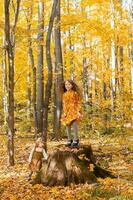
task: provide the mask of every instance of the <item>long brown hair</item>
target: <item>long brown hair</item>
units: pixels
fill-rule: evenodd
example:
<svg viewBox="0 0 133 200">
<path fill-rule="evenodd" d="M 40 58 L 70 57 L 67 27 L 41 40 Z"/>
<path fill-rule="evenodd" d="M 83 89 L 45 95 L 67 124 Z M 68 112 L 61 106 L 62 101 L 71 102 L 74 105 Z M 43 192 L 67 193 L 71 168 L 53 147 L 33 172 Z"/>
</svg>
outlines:
<svg viewBox="0 0 133 200">
<path fill-rule="evenodd" d="M 80 97 L 82 97 L 81 92 L 79 87 L 73 80 L 69 79 L 66 80 L 61 84 L 60 89 L 61 95 L 67 91 L 65 87 L 65 83 L 68 81 L 72 86 L 72 90 L 77 92 Z"/>
</svg>

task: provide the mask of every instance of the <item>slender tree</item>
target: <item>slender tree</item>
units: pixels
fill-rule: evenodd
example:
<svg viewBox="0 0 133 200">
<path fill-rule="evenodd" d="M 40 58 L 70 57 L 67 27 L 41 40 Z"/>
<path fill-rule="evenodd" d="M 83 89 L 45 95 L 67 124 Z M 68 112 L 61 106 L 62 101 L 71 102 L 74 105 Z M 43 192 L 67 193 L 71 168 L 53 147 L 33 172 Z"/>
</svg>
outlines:
<svg viewBox="0 0 133 200">
<path fill-rule="evenodd" d="M 131 43 L 131 90 L 132 92 L 131 93 L 133 94 L 133 40 Z M 131 9 L 130 11 L 132 26 L 133 24 L 133 0 L 131 0 Z M 131 33 L 132 39 L 133 37 L 133 25 L 132 27 Z"/>
<path fill-rule="evenodd" d="M 60 124 L 61 110 L 62 105 L 61 102 L 61 97 L 59 89 L 60 85 L 63 80 L 63 69 L 62 56 L 61 41 L 60 24 L 60 0 L 58 0 L 57 6 L 56 9 L 56 15 L 55 32 L 55 67 L 54 84 L 54 131 L 54 135 L 57 140 L 60 138 L 60 132 L 61 122 Z"/>
<path fill-rule="evenodd" d="M 31 24 L 33 16 L 33 0 L 30 1 L 30 6 L 27 11 L 26 13 L 24 10 L 27 23 L 28 37 L 28 64 L 29 68 L 28 70 L 28 74 L 30 77 L 30 72 L 32 68 L 32 87 L 33 87 L 32 89 L 33 93 L 32 98 L 33 112 L 34 121 L 35 131 L 35 137 L 37 137 L 37 116 L 36 99 L 36 67 L 35 67 L 33 51 L 32 44 L 31 25 Z M 31 99 L 30 95 L 31 86 L 29 85 L 30 86 L 28 92 L 29 100 L 30 100 Z M 29 105 L 30 108 L 32 106 L 30 105 Z M 30 104 L 32 103 L 29 101 L 31 103 Z"/>
<path fill-rule="evenodd" d="M 17 0 L 16 5 L 16 9 L 13 3 L 14 15 L 14 22 L 12 28 L 11 27 L 10 14 L 11 16 L 10 9 L 11 4 L 10 0 L 4 0 L 4 8 L 5 26 L 5 47 L 7 52 L 8 62 L 8 77 L 9 81 L 8 88 L 8 99 L 9 103 L 8 108 L 8 161 L 9 165 L 14 165 L 14 57 L 15 39 L 16 27 L 18 19 L 19 10 L 20 4 L 20 0 Z"/>
<path fill-rule="evenodd" d="M 73 57 L 73 52 L 75 47 L 74 46 L 73 42 L 72 41 L 71 33 L 71 29 L 70 27 L 68 31 L 69 43 L 69 48 L 72 54 L 70 60 L 70 77 L 73 81 L 75 78 L 74 66 Z M 70 2 L 71 1 L 67 0 L 67 10 L 68 16 L 70 13 Z"/>
<path fill-rule="evenodd" d="M 3 52 L 2 65 L 3 81 L 3 97 L 4 113 L 4 126 L 7 134 L 7 128 L 8 118 L 7 120 L 8 114 L 8 95 L 7 80 L 7 53 L 5 48 L 3 48 Z M 5 47 L 5 38 L 3 35 L 3 47 Z"/>
<path fill-rule="evenodd" d="M 48 30 L 46 38 L 46 58 L 48 70 L 48 76 L 46 85 L 45 94 L 44 104 L 43 115 L 43 128 L 42 137 L 45 142 L 47 139 L 47 135 L 48 119 L 48 108 L 51 95 L 52 81 L 52 68 L 53 70 L 52 64 L 51 53 L 50 44 L 52 32 L 54 20 L 56 15 L 56 9 L 58 1 L 56 0 L 54 0 L 53 3 L 51 14 L 49 22 Z"/>
<path fill-rule="evenodd" d="M 30 66 L 28 63 L 29 67 L 27 74 L 27 120 L 30 121 L 31 117 L 31 75 L 30 70 Z"/>
<path fill-rule="evenodd" d="M 84 99 L 87 104 L 88 101 L 88 97 L 89 99 L 88 92 L 88 70 L 87 59 L 85 55 L 83 55 L 83 89 Z M 84 32 L 83 41 L 83 45 L 85 51 L 86 48 L 86 37 Z"/>
<path fill-rule="evenodd" d="M 133 0 L 131 0 L 131 5 L 129 4 L 130 11 L 131 21 L 131 39 L 132 37 L 131 46 L 131 54 L 130 52 L 131 56 L 130 55 L 131 59 L 130 57 L 131 60 L 131 85 L 130 83 L 131 87 L 130 91 L 131 90 L 130 92 L 132 97 L 133 95 Z M 133 110 L 133 101 L 130 102 L 132 102 L 131 105 L 131 110 Z M 133 128 L 133 121 L 131 116 L 131 125 Z"/>
<path fill-rule="evenodd" d="M 43 126 L 43 110 L 44 94 L 44 85 L 43 68 L 43 56 L 44 58 L 43 54 L 44 50 L 43 49 L 44 27 L 44 2 L 40 0 L 38 3 L 38 27 L 39 31 L 38 36 L 38 59 L 37 76 L 37 123 L 38 127 L 37 129 L 38 133 L 41 132 L 42 132 Z"/>
</svg>

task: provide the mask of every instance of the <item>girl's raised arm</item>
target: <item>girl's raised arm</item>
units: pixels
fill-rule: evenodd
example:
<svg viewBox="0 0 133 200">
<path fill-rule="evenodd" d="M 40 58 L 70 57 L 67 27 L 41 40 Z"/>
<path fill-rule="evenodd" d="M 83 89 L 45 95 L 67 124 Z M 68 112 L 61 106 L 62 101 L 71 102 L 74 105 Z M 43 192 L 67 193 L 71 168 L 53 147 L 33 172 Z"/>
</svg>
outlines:
<svg viewBox="0 0 133 200">
<path fill-rule="evenodd" d="M 47 160 L 48 158 L 48 156 L 45 150 L 43 148 L 43 160 Z"/>
<path fill-rule="evenodd" d="M 28 162 L 31 163 L 33 155 L 35 148 L 35 146 L 34 146 L 31 151 L 28 159 Z"/>
</svg>

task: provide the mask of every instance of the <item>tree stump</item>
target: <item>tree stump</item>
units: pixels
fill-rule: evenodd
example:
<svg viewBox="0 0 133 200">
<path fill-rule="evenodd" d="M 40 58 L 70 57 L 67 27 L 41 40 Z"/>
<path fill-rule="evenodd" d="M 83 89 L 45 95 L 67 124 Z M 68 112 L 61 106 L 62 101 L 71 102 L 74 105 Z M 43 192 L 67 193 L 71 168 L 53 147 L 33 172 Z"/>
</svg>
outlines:
<svg viewBox="0 0 133 200">
<path fill-rule="evenodd" d="M 97 177 L 101 177 L 104 178 L 108 176 L 113 177 L 114 177 L 111 173 L 103 169 L 99 166 L 96 165 L 95 158 L 94 158 L 91 146 L 87 145 L 89 146 L 82 146 L 78 149 L 72 149 L 64 147 L 63 150 L 61 147 L 53 152 L 53 153 L 49 155 L 48 160 L 44 162 L 40 171 L 35 178 L 33 182 L 33 184 L 41 183 L 45 185 L 46 186 L 53 186 L 58 185 L 67 186 L 71 184 L 71 183 L 76 184 L 88 182 L 86 183 L 96 183 L 97 181 Z"/>
</svg>

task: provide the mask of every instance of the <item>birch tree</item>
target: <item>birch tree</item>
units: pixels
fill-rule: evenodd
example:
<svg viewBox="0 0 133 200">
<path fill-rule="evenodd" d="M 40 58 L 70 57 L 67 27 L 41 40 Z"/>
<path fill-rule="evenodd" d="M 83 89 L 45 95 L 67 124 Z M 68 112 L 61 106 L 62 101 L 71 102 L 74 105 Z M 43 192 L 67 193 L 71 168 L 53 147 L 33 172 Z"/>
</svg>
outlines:
<svg viewBox="0 0 133 200">
<path fill-rule="evenodd" d="M 7 132 L 7 128 L 8 118 L 7 120 L 8 114 L 8 95 L 7 80 L 7 55 L 6 48 L 3 48 L 3 53 L 2 62 L 2 66 L 3 82 L 3 98 L 4 114 L 4 126 L 6 130 L 6 134 Z M 5 38 L 3 35 L 3 47 L 5 47 Z"/>
</svg>

